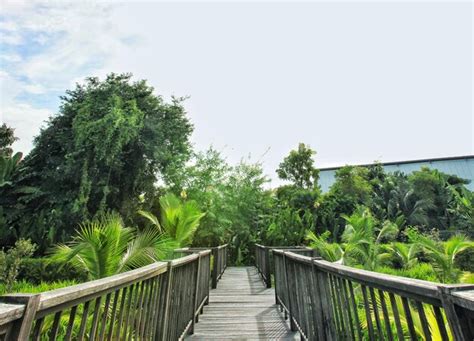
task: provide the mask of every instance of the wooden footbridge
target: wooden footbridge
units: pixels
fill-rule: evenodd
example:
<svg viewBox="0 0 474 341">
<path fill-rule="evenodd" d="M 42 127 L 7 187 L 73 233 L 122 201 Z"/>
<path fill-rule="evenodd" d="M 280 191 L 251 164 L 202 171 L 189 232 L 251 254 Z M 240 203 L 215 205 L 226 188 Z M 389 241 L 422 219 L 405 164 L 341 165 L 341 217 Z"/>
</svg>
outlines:
<svg viewBox="0 0 474 341">
<path fill-rule="evenodd" d="M 327 262 L 312 256 L 314 251 L 301 247 L 269 247 L 255 245 L 255 267 L 227 267 L 227 245 L 205 249 L 178 249 L 177 258 L 166 262 L 158 262 L 142 268 L 106 278 L 39 294 L 17 294 L 0 297 L 0 340 L 183 340 L 406 340 L 474 340 L 474 285 L 446 285 L 374 273 Z"/>
</svg>

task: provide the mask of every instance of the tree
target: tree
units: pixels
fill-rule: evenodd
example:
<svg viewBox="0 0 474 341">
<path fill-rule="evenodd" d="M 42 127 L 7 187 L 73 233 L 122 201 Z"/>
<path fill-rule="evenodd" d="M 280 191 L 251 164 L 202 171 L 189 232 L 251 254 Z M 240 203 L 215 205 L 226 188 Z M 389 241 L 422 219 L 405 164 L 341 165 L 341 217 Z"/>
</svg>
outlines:
<svg viewBox="0 0 474 341">
<path fill-rule="evenodd" d="M 52 251 L 51 260 L 69 263 L 75 267 L 85 271 L 91 279 L 98 279 L 144 266 L 167 257 L 176 246 L 173 241 L 158 230 L 150 228 L 140 232 L 132 228 L 124 227 L 122 220 L 118 214 L 106 214 L 102 217 L 85 223 L 80 226 L 72 242 L 65 244 L 57 244 Z"/>
<path fill-rule="evenodd" d="M 14 142 L 18 140 L 18 139 L 14 134 L 14 129 L 8 126 L 4 123 L 0 126 L 0 157 L 9 157 L 12 155 L 13 151 L 11 147 L 11 146 Z"/>
<path fill-rule="evenodd" d="M 228 189 L 227 184 L 232 168 L 221 155 L 221 153 L 211 147 L 204 152 L 197 153 L 193 156 L 192 161 L 181 173 L 181 178 L 172 189 L 177 194 L 183 194 L 189 199 L 197 202 L 201 211 L 207 213 L 201 220 L 200 225 L 195 234 L 193 241 L 193 245 L 200 246 L 217 246 L 225 243 L 229 241 L 230 237 L 229 233 L 233 223 L 229 217 L 233 208 L 229 206 L 227 197 Z"/>
<path fill-rule="evenodd" d="M 253 245 L 267 226 L 262 222 L 264 214 L 270 214 L 267 210 L 269 206 L 270 192 L 264 189 L 264 184 L 268 182 L 267 178 L 263 173 L 262 165 L 258 163 L 250 163 L 243 160 L 235 166 L 228 164 L 219 151 L 212 148 L 204 152 L 196 154 L 189 165 L 183 170 L 182 179 L 177 182 L 178 186 L 173 189 L 175 193 L 181 193 L 189 200 L 195 200 L 205 215 L 202 219 L 193 239 L 193 246 L 215 246 L 225 243 L 229 243 L 230 255 L 230 262 L 238 264 L 251 264 L 252 250 Z"/>
<path fill-rule="evenodd" d="M 187 118 L 180 99 L 174 99 L 166 104 L 162 98 L 153 94 L 153 89 L 144 81 L 132 82 L 130 74 L 109 74 L 103 82 L 96 78 L 88 78 L 84 85 L 77 85 L 75 89 L 67 91 L 58 114 L 52 117 L 36 139 L 33 150 L 25 159 L 14 185 L 18 187 L 36 188 L 34 193 L 17 193 L 12 190 L 13 201 L 20 205 L 21 215 L 10 218 L 16 234 L 29 236 L 40 243 L 43 250 L 49 246 L 44 243 L 48 232 L 53 231 L 53 241 L 67 240 L 79 222 L 95 217 L 109 210 L 118 211 L 126 220 L 134 216 L 141 204 L 140 197 L 151 198 L 155 196 L 157 180 L 166 181 L 183 167 L 190 154 L 189 137 L 193 128 Z"/>
<path fill-rule="evenodd" d="M 453 193 L 450 187 L 461 191 L 461 187 L 469 182 L 456 176 L 448 175 L 437 170 L 424 167 L 419 171 L 415 171 L 407 177 L 413 190 L 413 194 L 416 200 L 422 200 L 432 205 L 426 210 L 427 216 L 427 224 L 430 228 L 445 229 L 452 227 L 454 223 L 458 223 L 457 214 L 451 214 L 450 209 L 450 205 L 453 199 Z"/>
<path fill-rule="evenodd" d="M 173 194 L 169 193 L 160 198 L 161 213 L 159 221 L 155 215 L 146 211 L 139 211 L 139 214 L 148 219 L 157 230 L 162 231 L 173 240 L 181 247 L 188 246 L 191 244 L 194 234 L 199 226 L 201 218 L 206 214 L 201 212 L 196 202 L 192 200 L 181 202 L 181 200 Z"/>
<path fill-rule="evenodd" d="M 319 177 L 319 170 L 314 167 L 313 155 L 317 153 L 304 143 L 300 143 L 297 150 L 292 150 L 289 155 L 284 158 L 276 171 L 280 179 L 291 181 L 296 186 L 302 188 L 316 188 Z"/>
<path fill-rule="evenodd" d="M 335 176 L 336 180 L 329 190 L 339 195 L 346 196 L 352 199 L 356 205 L 370 205 L 372 191 L 372 187 L 369 178 L 369 172 L 367 168 L 354 166 L 344 166 L 336 171 Z"/>
</svg>

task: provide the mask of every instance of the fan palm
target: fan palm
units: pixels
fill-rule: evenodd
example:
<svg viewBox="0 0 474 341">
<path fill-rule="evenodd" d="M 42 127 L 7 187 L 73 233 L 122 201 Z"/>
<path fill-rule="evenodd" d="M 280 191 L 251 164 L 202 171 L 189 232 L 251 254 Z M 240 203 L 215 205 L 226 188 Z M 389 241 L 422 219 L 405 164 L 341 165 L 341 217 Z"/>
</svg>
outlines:
<svg viewBox="0 0 474 341">
<path fill-rule="evenodd" d="M 0 155 L 0 187 L 2 187 L 11 183 L 10 181 L 13 174 L 17 168 L 22 158 L 22 153 L 18 152 L 11 156 L 6 156 Z"/>
<path fill-rule="evenodd" d="M 392 256 L 385 251 L 381 241 L 395 237 L 398 232 L 398 227 L 393 223 L 389 221 L 385 221 L 380 229 L 377 231 L 375 227 L 376 223 L 369 210 L 365 209 L 354 213 L 350 216 L 343 216 L 347 223 L 342 237 L 345 247 L 343 264 L 361 264 L 365 269 L 373 271 L 379 266 L 388 260 Z"/>
<path fill-rule="evenodd" d="M 149 229 L 139 232 L 132 228 L 124 227 L 121 218 L 116 214 L 107 214 L 100 218 L 82 224 L 78 230 L 76 236 L 70 244 L 58 244 L 52 251 L 51 259 L 70 263 L 76 267 L 86 270 L 91 279 L 98 279 L 144 266 L 164 258 L 176 247 L 176 243 L 156 229 Z"/>
<path fill-rule="evenodd" d="M 467 238 L 466 236 L 458 234 L 451 237 L 445 242 L 437 242 L 427 237 L 420 234 L 414 230 L 410 230 L 408 233 L 409 238 L 412 243 L 417 243 L 420 245 L 430 258 L 432 264 L 437 274 L 439 281 L 445 283 L 454 283 L 458 281 L 461 274 L 461 271 L 455 267 L 455 259 L 459 253 L 469 248 L 474 248 L 474 243 Z"/>
<path fill-rule="evenodd" d="M 195 232 L 199 226 L 200 220 L 205 214 L 201 212 L 196 202 L 191 200 L 183 202 L 173 194 L 167 194 L 160 198 L 160 209 L 161 207 L 160 221 L 156 216 L 150 212 L 144 211 L 139 211 L 138 213 L 149 220 L 154 225 L 158 231 L 162 231 L 182 247 L 191 244 Z"/>
<path fill-rule="evenodd" d="M 407 183 L 400 183 L 399 187 L 392 189 L 387 209 L 389 218 L 394 218 L 402 214 L 406 219 L 406 223 L 410 225 L 419 225 L 426 226 L 429 222 L 429 217 L 427 212 L 435 207 L 431 201 L 417 198 L 414 190 L 410 188 Z"/>
<path fill-rule="evenodd" d="M 404 269 L 409 269 L 418 262 L 418 258 L 417 258 L 420 248 L 418 244 L 408 244 L 397 242 L 391 244 L 389 248 L 391 252 L 394 257 L 400 264 Z"/>
<path fill-rule="evenodd" d="M 327 231 L 318 237 L 314 232 L 308 231 L 306 236 L 306 240 L 310 241 L 309 246 L 317 251 L 318 254 L 324 259 L 331 262 L 338 262 L 342 261 L 344 252 L 340 245 L 336 243 L 330 243 L 327 241 L 330 235 L 329 231 Z"/>
</svg>

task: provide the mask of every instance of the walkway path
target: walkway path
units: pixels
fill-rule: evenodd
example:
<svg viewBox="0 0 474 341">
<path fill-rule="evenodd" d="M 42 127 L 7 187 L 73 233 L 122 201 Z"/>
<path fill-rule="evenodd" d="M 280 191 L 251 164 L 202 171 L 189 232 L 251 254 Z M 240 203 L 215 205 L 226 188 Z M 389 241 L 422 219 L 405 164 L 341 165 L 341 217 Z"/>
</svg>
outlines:
<svg viewBox="0 0 474 341">
<path fill-rule="evenodd" d="M 211 290 L 210 299 L 210 304 L 204 308 L 204 314 L 200 315 L 199 322 L 195 326 L 195 333 L 185 338 L 189 340 L 299 340 L 299 334 L 290 331 L 288 322 L 284 320 L 275 303 L 274 288 L 268 289 L 264 287 L 263 283 L 254 267 L 228 267 L 218 284 L 217 289 Z"/>
</svg>

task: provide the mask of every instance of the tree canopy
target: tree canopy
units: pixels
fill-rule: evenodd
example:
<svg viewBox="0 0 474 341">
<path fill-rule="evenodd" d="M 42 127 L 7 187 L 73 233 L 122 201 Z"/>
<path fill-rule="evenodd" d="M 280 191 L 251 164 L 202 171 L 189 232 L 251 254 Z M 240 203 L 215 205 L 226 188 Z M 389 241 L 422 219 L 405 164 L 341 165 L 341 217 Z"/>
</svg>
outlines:
<svg viewBox="0 0 474 341">
<path fill-rule="evenodd" d="M 182 105 L 182 99 L 173 98 L 168 104 L 144 81 L 132 82 L 130 74 L 109 74 L 103 82 L 97 78 L 88 78 L 85 82 L 61 97 L 62 103 L 58 114 L 51 117 L 34 142 L 34 148 L 22 163 L 21 169 L 16 176 L 16 191 L 8 194 L 11 200 L 5 204 L 14 203 L 18 215 L 10 214 L 11 238 L 25 234 L 21 230 L 31 231 L 30 238 L 42 244 L 45 238 L 54 241 L 67 239 L 80 222 L 112 209 L 128 217 L 136 210 L 140 202 L 140 196 L 153 197 L 156 190 L 156 181 L 164 181 L 184 165 L 191 152 L 189 137 L 193 129 Z"/>
<path fill-rule="evenodd" d="M 314 167 L 313 155 L 317 153 L 304 143 L 300 143 L 297 150 L 292 150 L 289 155 L 284 158 L 276 171 L 278 175 L 281 179 L 291 181 L 296 186 L 302 188 L 312 188 L 317 185 L 317 183 L 319 176 L 319 170 Z"/>
</svg>

